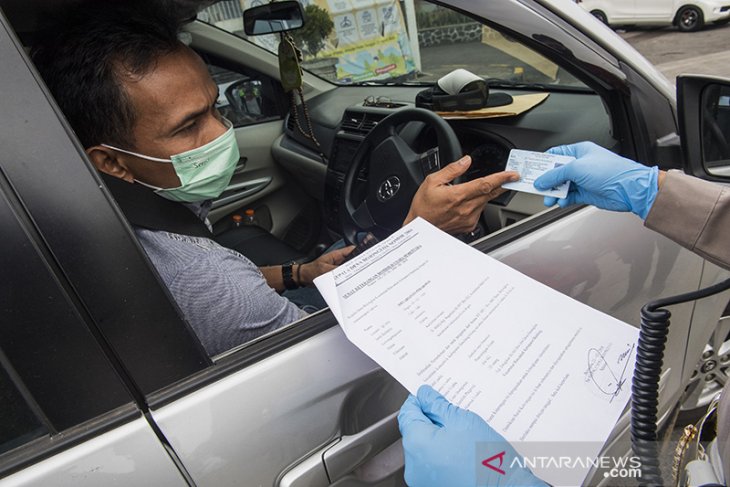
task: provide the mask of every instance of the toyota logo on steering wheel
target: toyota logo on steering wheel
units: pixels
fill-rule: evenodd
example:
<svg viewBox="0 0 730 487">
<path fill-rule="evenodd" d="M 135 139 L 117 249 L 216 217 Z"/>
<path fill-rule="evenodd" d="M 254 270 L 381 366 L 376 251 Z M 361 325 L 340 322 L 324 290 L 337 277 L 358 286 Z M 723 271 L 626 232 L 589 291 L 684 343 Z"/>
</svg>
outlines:
<svg viewBox="0 0 730 487">
<path fill-rule="evenodd" d="M 381 202 L 385 202 L 393 198 L 400 189 L 401 183 L 397 176 L 391 176 L 380 184 L 377 193 L 377 199 Z"/>
</svg>

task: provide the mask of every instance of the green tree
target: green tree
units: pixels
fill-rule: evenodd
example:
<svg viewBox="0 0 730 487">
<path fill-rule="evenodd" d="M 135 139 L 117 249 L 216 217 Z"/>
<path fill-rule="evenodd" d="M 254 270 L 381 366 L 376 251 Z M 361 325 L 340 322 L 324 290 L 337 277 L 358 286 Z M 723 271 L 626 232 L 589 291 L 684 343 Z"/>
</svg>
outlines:
<svg viewBox="0 0 730 487">
<path fill-rule="evenodd" d="M 304 26 L 297 30 L 290 32 L 296 44 L 306 53 L 314 57 L 319 53 L 324 46 L 324 41 L 334 29 L 334 25 L 327 11 L 317 5 L 311 4 L 304 9 L 305 17 Z"/>
</svg>

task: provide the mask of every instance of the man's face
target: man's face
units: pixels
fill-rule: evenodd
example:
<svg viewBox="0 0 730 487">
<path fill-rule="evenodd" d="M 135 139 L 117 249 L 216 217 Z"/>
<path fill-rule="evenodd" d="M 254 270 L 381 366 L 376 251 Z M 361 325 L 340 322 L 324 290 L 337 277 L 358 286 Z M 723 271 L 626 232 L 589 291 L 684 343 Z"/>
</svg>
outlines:
<svg viewBox="0 0 730 487">
<path fill-rule="evenodd" d="M 136 122 L 132 131 L 134 146 L 120 148 L 157 158 L 168 159 L 172 156 L 204 145 L 223 134 L 227 130 L 214 106 L 219 92 L 202 60 L 189 48 L 182 46 L 178 50 L 159 59 L 153 70 L 142 76 L 123 76 L 124 88 L 136 114 Z M 99 170 L 131 182 L 135 179 L 151 185 L 165 188 L 178 187 L 180 183 L 172 164 L 153 161 L 109 149 L 96 146 L 86 150 Z"/>
</svg>

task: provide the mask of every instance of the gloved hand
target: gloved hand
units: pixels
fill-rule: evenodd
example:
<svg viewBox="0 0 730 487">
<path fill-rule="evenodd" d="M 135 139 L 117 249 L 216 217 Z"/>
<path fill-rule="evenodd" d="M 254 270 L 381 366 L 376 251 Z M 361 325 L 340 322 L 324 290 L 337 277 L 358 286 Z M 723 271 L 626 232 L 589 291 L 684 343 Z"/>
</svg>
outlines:
<svg viewBox="0 0 730 487">
<path fill-rule="evenodd" d="M 558 200 L 552 197 L 545 197 L 544 204 L 550 207 L 557 202 L 562 208 L 574 204 L 590 204 L 603 209 L 618 211 L 630 211 L 645 220 L 658 193 L 658 168 L 645 166 L 620 156 L 591 142 L 582 142 L 575 144 L 549 148 L 548 153 L 576 157 L 575 161 L 547 172 L 535 180 L 534 187 L 540 190 L 547 190 L 567 181 L 572 181 L 566 198 Z"/>
<path fill-rule="evenodd" d="M 401 408 L 398 418 L 405 455 L 405 480 L 410 487 L 466 487 L 499 485 L 506 486 L 547 486 L 528 469 L 512 463 L 518 455 L 512 446 L 476 414 L 453 405 L 431 387 L 423 384 L 419 389 L 416 397 L 410 395 Z"/>
</svg>

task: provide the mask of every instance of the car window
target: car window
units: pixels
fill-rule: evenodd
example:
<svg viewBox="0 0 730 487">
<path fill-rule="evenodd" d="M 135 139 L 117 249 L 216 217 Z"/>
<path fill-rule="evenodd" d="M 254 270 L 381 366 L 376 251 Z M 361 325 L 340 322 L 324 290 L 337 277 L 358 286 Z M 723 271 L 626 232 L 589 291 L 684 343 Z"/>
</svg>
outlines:
<svg viewBox="0 0 730 487">
<path fill-rule="evenodd" d="M 54 440 L 88 433 L 66 433 L 72 428 L 91 420 L 104 422 L 98 418 L 131 402 L 131 398 L 95 340 L 87 322 L 74 304 L 77 300 L 45 251 L 39 235 L 35 233 L 19 202 L 9 189 L 0 170 L 0 225 L 3 229 L 3 238 L 0 244 L 0 271 L 4 276 L 14 276 L 0 285 L 0 422 L 0 476 L 18 465 L 18 457 L 40 455 L 54 447 Z M 15 452 L 18 448 L 41 438 L 45 439 L 24 450 L 22 455 Z"/>
<path fill-rule="evenodd" d="M 486 78 L 500 83 L 539 84 L 580 87 L 586 86 L 554 63 L 516 40 L 470 17 L 451 9 L 422 0 L 414 0 L 412 9 L 397 0 L 301 0 L 307 22 L 304 28 L 290 32 L 303 54 L 303 68 L 334 83 L 352 85 L 367 83 L 432 83 L 458 66 Z M 262 0 L 222 1 L 202 11 L 198 18 L 244 38 L 241 7 L 248 8 L 260 4 Z M 250 36 L 250 41 L 272 52 L 277 52 L 279 35 Z M 454 61 L 455 48 L 459 54 L 458 65 Z"/>
<path fill-rule="evenodd" d="M 48 430 L 38 417 L 31 409 L 28 403 L 21 394 L 18 388 L 11 379 L 9 373 L 10 366 L 4 356 L 0 356 L 1 367 L 0 368 L 0 402 L 3 406 L 3 412 L 0 416 L 0 455 L 8 451 L 44 435 L 48 434 Z"/>
<path fill-rule="evenodd" d="M 265 122 L 282 118 L 280 112 L 272 83 L 262 75 L 256 73 L 248 74 L 225 68 L 213 62 L 208 61 L 207 65 L 213 79 L 218 87 L 218 97 L 216 101 L 216 106 L 222 115 L 231 121 L 235 128 Z"/>
</svg>

